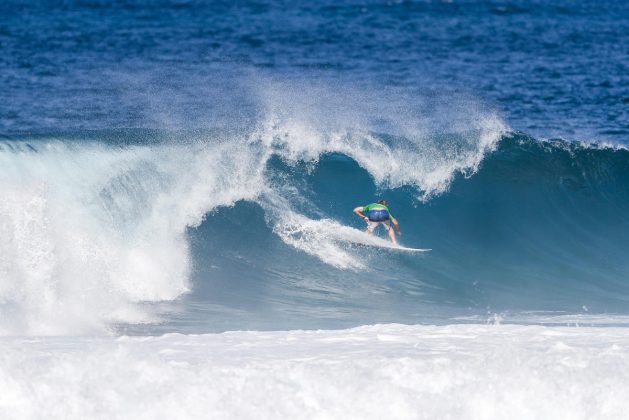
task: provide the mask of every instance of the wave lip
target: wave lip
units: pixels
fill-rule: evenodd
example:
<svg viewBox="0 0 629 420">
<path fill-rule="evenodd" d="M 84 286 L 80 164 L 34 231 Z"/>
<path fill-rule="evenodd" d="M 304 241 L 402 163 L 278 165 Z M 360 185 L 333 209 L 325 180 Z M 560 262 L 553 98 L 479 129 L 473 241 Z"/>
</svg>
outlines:
<svg viewBox="0 0 629 420">
<path fill-rule="evenodd" d="M 261 122 L 253 136 L 288 162 L 316 161 L 325 154 L 338 153 L 352 158 L 372 176 L 377 185 L 383 188 L 414 186 L 424 201 L 445 192 L 456 175 L 460 173 L 469 176 L 476 172 L 485 155 L 495 149 L 502 135 L 508 132 L 508 126 L 496 113 L 471 100 L 436 99 L 423 103 L 403 92 L 391 91 L 366 92 L 362 91 L 340 92 L 319 86 L 295 86 L 279 83 L 267 83 L 258 95 L 263 106 Z M 388 97 L 383 104 L 382 96 Z"/>
</svg>

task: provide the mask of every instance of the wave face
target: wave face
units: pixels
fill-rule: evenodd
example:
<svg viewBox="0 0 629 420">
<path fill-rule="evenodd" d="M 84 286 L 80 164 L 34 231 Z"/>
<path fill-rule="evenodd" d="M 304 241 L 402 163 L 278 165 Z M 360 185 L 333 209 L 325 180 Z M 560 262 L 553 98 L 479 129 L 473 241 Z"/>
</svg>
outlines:
<svg viewBox="0 0 629 420">
<path fill-rule="evenodd" d="M 245 133 L 156 131 L 90 132 L 5 139 L 0 144 L 0 308 L 0 334 L 70 334 L 163 329 L 193 332 L 242 329 L 338 327 L 375 322 L 418 322 L 505 311 L 627 312 L 629 262 L 624 258 L 629 222 L 629 152 L 623 149 L 536 139 L 511 131 L 491 112 L 474 111 L 445 131 L 382 130 L 388 122 L 351 121 L 366 126 L 359 130 L 340 124 L 348 115 L 303 117 L 298 111 L 270 107 L 264 121 Z M 427 255 L 406 254 L 377 247 L 360 248 L 351 243 L 357 238 L 364 241 L 363 224 L 351 212 L 352 208 L 386 196 L 401 225 L 405 246 L 433 248 Z"/>
<path fill-rule="evenodd" d="M 472 314 L 484 320 L 497 313 L 512 319 L 526 314 L 527 322 L 543 321 L 542 313 L 626 313 L 629 265 L 623 255 L 629 244 L 626 233 L 629 226 L 629 154 L 627 150 L 554 141 L 539 141 L 520 133 L 506 133 L 486 156 L 475 174 L 457 171 L 448 190 L 434 197 L 417 185 L 382 186 L 364 166 L 346 154 L 324 154 L 312 168 L 305 164 L 291 166 L 277 159 L 268 165 L 274 179 L 291 180 L 294 208 L 305 217 L 283 218 L 268 225 L 268 208 L 243 202 L 215 213 L 190 236 L 202 245 L 196 252 L 197 261 L 211 257 L 213 266 L 201 268 L 195 275 L 200 286 L 199 296 L 189 295 L 191 301 L 211 296 L 217 307 L 199 316 L 218 329 L 233 329 L 252 312 L 264 319 L 246 320 L 247 328 L 264 328 L 271 324 L 287 328 L 332 326 L 384 322 L 436 322 Z M 432 248 L 431 253 L 419 255 L 353 247 L 335 239 L 351 237 L 345 226 L 362 229 L 362 223 L 350 213 L 352 208 L 381 196 L 387 197 L 403 229 L 402 243 L 408 246 Z M 217 321 L 215 315 L 226 307 L 234 310 L 234 319 Z"/>
</svg>

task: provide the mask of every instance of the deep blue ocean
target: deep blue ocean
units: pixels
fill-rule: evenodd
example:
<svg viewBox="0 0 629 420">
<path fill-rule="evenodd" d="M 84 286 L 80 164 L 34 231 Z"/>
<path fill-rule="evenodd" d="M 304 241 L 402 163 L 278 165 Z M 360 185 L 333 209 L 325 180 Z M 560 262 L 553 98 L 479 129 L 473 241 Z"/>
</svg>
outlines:
<svg viewBox="0 0 629 420">
<path fill-rule="evenodd" d="M 556 315 L 629 314 L 629 57 L 629 1 L 346 1 L 293 2 L 207 1 L 7 1 L 0 3 L 0 333 L 5 334 L 72 334 L 111 331 L 138 333 L 172 331 L 192 333 L 241 329 L 337 328 L 380 322 L 437 323 L 496 318 L 533 323 Z M 377 246 L 357 247 L 364 224 L 351 210 L 384 197 L 402 227 L 402 245 L 433 250 L 415 255 Z"/>
</svg>

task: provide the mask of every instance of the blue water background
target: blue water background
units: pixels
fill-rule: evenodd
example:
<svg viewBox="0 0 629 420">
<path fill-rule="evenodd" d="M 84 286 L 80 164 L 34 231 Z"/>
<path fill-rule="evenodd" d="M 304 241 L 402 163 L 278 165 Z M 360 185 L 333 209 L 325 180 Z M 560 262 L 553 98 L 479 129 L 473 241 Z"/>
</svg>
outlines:
<svg viewBox="0 0 629 420">
<path fill-rule="evenodd" d="M 510 1 L 320 1 L 316 2 L 178 1 L 8 1 L 0 4 L 0 69 L 0 129 L 3 133 L 164 125 L 163 113 L 176 116 L 177 125 L 206 127 L 228 107 L 232 118 L 243 98 L 230 99 L 234 83 L 263 74 L 277 77 L 320 78 L 331 84 L 367 85 L 371 90 L 394 85 L 428 94 L 468 94 L 503 112 L 512 128 L 540 137 L 626 142 L 629 123 L 629 2 L 608 0 Z"/>
</svg>

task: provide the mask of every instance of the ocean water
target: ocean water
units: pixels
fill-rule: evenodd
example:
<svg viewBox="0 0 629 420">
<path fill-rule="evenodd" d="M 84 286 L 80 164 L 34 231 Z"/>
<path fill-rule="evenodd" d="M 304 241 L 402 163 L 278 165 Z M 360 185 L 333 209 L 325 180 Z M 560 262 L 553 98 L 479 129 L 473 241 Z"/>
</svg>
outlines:
<svg viewBox="0 0 629 420">
<path fill-rule="evenodd" d="M 629 3 L 620 1 L 350 1 L 346 2 L 46 1 L 10 1 L 0 3 L 0 346 L 6 351 L 0 363 L 0 412 L 33 419 L 51 411 L 56 397 L 45 390 L 60 383 L 76 398 L 52 411 L 57 418 L 137 418 L 143 407 L 175 390 L 199 397 L 184 404 L 181 417 L 267 417 L 378 418 L 384 414 L 369 408 L 369 397 L 380 386 L 387 390 L 381 403 L 396 406 L 396 417 L 495 418 L 515 413 L 522 418 L 623 418 L 629 297 Z M 390 248 L 383 232 L 370 238 L 352 209 L 385 197 L 402 228 L 401 244 L 432 251 L 409 253 Z M 110 379 L 129 381 L 121 372 L 155 353 L 139 373 L 164 385 L 152 393 L 106 392 Z M 321 394 L 308 384 L 329 387 L 324 372 L 353 358 L 357 361 L 337 385 L 356 392 Z M 241 385 L 262 387 L 226 404 L 225 392 Z M 557 405 L 529 406 L 523 403 L 550 393 L 561 396 Z M 504 343 L 524 364 L 510 368 Z M 149 419 L 177 407 L 153 404 Z M 104 391 L 109 401 L 80 391 L 81 387 Z M 425 411 L 434 395 L 440 395 L 439 411 Z M 248 348 L 233 359 L 221 356 L 231 348 Z M 480 388 L 474 374 L 495 385 Z M 365 367 L 381 360 L 370 379 Z M 279 398 L 300 395 L 294 406 Z M 412 394 L 423 380 L 434 385 Z M 368 387 L 365 400 L 356 396 L 360 387 Z M 520 379 L 515 386 L 501 372 Z M 458 403 L 446 396 L 461 391 Z M 320 345 L 339 342 L 324 353 Z"/>
</svg>

